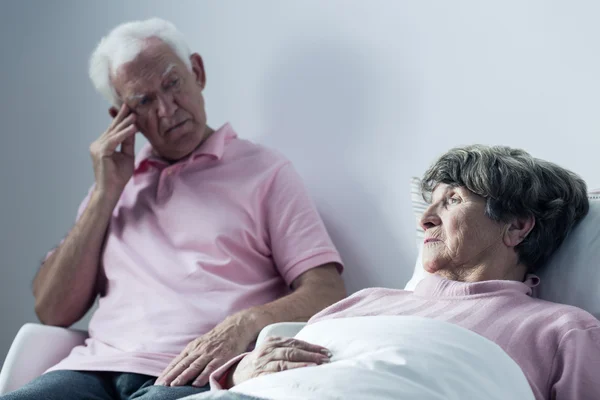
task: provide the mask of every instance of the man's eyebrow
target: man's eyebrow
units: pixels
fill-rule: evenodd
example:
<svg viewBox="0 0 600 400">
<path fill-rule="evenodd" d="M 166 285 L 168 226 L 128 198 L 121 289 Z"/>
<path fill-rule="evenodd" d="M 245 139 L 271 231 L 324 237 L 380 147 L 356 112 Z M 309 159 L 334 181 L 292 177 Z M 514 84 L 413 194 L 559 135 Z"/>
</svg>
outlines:
<svg viewBox="0 0 600 400">
<path fill-rule="evenodd" d="M 165 70 L 162 74 L 161 77 L 165 77 L 167 75 L 176 67 L 176 63 L 172 63 L 167 66 Z M 127 95 L 127 99 L 131 101 L 140 99 L 146 96 L 145 94 L 133 94 L 128 96 Z"/>
<path fill-rule="evenodd" d="M 142 98 L 146 96 L 143 94 L 132 94 L 127 97 L 128 100 L 137 100 Z"/>
<path fill-rule="evenodd" d="M 163 77 L 170 73 L 172 69 L 176 67 L 176 64 L 172 63 L 170 64 L 169 64 L 163 73 L 162 76 Z"/>
</svg>

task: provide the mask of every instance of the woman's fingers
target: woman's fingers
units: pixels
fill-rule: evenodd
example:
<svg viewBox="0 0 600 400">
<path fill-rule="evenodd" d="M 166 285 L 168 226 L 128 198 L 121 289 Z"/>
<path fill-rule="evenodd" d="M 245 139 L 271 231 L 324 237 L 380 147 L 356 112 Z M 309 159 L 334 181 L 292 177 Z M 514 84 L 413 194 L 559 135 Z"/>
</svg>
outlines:
<svg viewBox="0 0 600 400">
<path fill-rule="evenodd" d="M 309 367 L 319 365 L 315 363 L 298 362 L 294 362 L 279 360 L 277 361 L 273 361 L 266 364 L 265 367 L 255 376 L 259 376 L 265 374 L 269 374 L 289 370 L 300 368 Z"/>
<path fill-rule="evenodd" d="M 327 348 L 300 340 L 293 338 L 285 338 L 273 337 L 271 338 L 267 338 L 267 343 L 274 347 L 291 347 L 307 351 L 316 353 L 320 353 L 324 355 L 331 356 L 331 352 Z"/>
<path fill-rule="evenodd" d="M 326 348 L 296 339 L 292 338 L 268 337 L 263 344 L 244 357 L 235 368 L 230 380 L 236 385 L 254 377 L 286 370 L 325 364 L 330 362 L 331 352 Z"/>
<path fill-rule="evenodd" d="M 312 363 L 319 364 L 328 363 L 330 360 L 330 358 L 319 351 L 318 352 L 310 351 L 292 347 L 282 347 L 274 349 L 271 353 L 271 360 L 280 360 L 288 362 Z"/>
</svg>

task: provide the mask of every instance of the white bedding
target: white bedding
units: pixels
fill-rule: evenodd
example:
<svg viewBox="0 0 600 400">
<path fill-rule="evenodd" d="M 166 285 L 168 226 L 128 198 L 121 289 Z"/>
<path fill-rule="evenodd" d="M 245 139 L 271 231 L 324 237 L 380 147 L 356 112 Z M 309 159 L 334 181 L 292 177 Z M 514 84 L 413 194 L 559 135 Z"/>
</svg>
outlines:
<svg viewBox="0 0 600 400">
<path fill-rule="evenodd" d="M 313 399 L 376 400 L 380 399 L 429 400 L 510 399 L 533 400 L 534 396 L 524 375 L 517 364 L 496 344 L 470 331 L 449 323 L 418 317 L 374 316 L 327 320 L 305 327 L 296 338 L 327 347 L 333 354 L 332 363 L 315 367 L 297 369 L 252 379 L 232 389 L 232 391 L 269 399 Z"/>
</svg>

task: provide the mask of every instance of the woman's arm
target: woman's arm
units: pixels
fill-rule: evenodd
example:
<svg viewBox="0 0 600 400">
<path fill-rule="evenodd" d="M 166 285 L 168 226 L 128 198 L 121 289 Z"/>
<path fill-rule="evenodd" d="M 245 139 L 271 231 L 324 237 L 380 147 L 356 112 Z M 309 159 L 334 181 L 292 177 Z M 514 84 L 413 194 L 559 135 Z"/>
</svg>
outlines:
<svg viewBox="0 0 600 400">
<path fill-rule="evenodd" d="M 586 399 L 600 399 L 600 325 L 586 329 L 573 329 L 567 332 L 561 340 L 553 364 L 550 380 L 550 398 L 557 400 Z"/>
</svg>

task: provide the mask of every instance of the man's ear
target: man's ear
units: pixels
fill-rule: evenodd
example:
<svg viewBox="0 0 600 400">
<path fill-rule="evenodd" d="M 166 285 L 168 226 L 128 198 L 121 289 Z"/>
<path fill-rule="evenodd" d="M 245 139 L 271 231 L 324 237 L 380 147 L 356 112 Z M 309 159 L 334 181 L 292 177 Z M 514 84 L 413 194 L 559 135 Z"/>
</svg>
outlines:
<svg viewBox="0 0 600 400">
<path fill-rule="evenodd" d="M 110 107 L 108 111 L 110 116 L 113 118 L 115 118 L 116 117 L 118 113 L 118 109 L 115 107 Z"/>
<path fill-rule="evenodd" d="M 192 70 L 194 74 L 196 79 L 196 83 L 203 89 L 205 88 L 206 84 L 206 75 L 203 63 L 201 56 L 197 53 L 193 53 L 190 57 L 191 64 L 192 66 Z"/>
<path fill-rule="evenodd" d="M 504 235 L 504 242 L 506 246 L 511 247 L 515 247 L 521 243 L 527 236 L 535 226 L 535 218 L 532 216 L 522 218 L 516 218 L 511 221 Z"/>
</svg>

